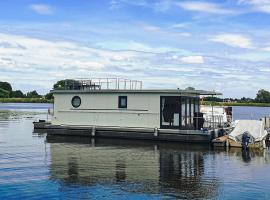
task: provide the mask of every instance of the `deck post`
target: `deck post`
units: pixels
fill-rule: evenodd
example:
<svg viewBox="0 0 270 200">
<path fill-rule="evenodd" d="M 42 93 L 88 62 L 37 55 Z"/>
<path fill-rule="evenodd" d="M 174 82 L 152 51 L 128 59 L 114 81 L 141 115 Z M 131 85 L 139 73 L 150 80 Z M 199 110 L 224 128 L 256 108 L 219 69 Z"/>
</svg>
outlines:
<svg viewBox="0 0 270 200">
<path fill-rule="evenodd" d="M 157 137 L 158 135 L 158 128 L 155 128 L 154 131 L 154 137 Z"/>
<path fill-rule="evenodd" d="M 229 147 L 230 146 L 229 141 L 229 139 L 227 139 L 226 142 L 226 147 Z"/>
<path fill-rule="evenodd" d="M 214 116 L 214 111 L 213 98 L 213 94 L 212 96 L 212 100 L 211 104 L 212 110 L 212 129 L 214 132 L 215 128 L 214 125 L 215 127 Z"/>
<path fill-rule="evenodd" d="M 94 125 L 92 128 L 91 136 L 94 137 L 95 137 L 95 135 L 96 129 Z"/>
</svg>

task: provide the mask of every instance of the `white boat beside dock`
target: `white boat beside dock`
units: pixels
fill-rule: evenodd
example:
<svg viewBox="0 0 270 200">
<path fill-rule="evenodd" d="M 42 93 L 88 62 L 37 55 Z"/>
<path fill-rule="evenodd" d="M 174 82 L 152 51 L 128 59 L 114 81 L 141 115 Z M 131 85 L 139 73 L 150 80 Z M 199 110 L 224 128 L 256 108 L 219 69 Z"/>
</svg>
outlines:
<svg viewBox="0 0 270 200">
<path fill-rule="evenodd" d="M 248 147 L 255 148 L 266 148 L 265 141 L 268 134 L 268 133 L 265 127 L 265 122 L 261 120 L 239 120 L 235 122 L 235 126 L 228 136 L 228 141 L 230 146 L 233 147 L 243 147 L 243 134 L 246 133 L 248 138 L 249 138 L 249 142 Z"/>
<path fill-rule="evenodd" d="M 228 134 L 217 138 L 212 141 L 215 147 L 216 146 L 225 146 L 245 148 L 247 147 L 250 148 L 266 148 L 266 140 L 268 139 L 269 131 L 268 123 L 265 122 L 270 119 L 268 118 L 263 119 L 265 120 L 237 120 L 232 123 L 232 126 L 228 132 Z"/>
</svg>

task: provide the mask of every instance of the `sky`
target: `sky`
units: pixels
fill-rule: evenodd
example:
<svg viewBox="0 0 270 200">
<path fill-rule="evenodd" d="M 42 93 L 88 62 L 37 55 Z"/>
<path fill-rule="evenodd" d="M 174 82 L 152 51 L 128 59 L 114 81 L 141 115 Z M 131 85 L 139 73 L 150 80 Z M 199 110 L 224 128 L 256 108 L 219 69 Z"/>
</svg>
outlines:
<svg viewBox="0 0 270 200">
<path fill-rule="evenodd" d="M 0 81 L 7 81 L 11 83 L 14 90 L 19 89 L 25 92 L 36 89 L 39 93 L 46 94 L 57 80 L 73 78 L 110 77 L 128 78 L 143 81 L 143 88 L 166 88 L 171 89 L 191 87 L 207 90 L 215 90 L 223 93 L 223 97 L 254 97 L 259 89 L 270 90 L 270 0 L 205 0 L 201 1 L 171 0 L 13 0 L 6 1 L 0 0 Z"/>
</svg>

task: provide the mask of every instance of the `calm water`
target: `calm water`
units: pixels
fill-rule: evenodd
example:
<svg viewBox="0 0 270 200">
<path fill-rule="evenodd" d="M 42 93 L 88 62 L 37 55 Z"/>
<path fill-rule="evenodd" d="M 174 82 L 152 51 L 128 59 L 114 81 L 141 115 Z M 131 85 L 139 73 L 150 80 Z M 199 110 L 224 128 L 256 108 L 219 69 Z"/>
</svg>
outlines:
<svg viewBox="0 0 270 200">
<path fill-rule="evenodd" d="M 270 199 L 270 150 L 243 152 L 239 149 L 213 149 L 207 145 L 189 145 L 177 143 L 162 143 L 137 141 L 101 139 L 95 140 L 87 138 L 63 137 L 46 137 L 46 134 L 38 133 L 33 133 L 33 127 L 32 122 L 37 119 L 47 119 L 46 110 L 52 105 L 36 104 L 0 104 L 0 199 L 108 199 L 220 199 Z M 265 114 L 261 112 L 266 110 L 260 108 L 251 108 L 255 110 L 259 116 Z M 239 117 L 242 108 L 237 108 Z M 249 108 L 245 107 L 241 112 L 245 112 Z"/>
<path fill-rule="evenodd" d="M 259 120 L 259 119 L 267 116 L 270 117 L 270 107 L 250 107 L 237 106 L 233 107 L 233 118 L 234 120 L 239 119 L 250 119 Z"/>
</svg>

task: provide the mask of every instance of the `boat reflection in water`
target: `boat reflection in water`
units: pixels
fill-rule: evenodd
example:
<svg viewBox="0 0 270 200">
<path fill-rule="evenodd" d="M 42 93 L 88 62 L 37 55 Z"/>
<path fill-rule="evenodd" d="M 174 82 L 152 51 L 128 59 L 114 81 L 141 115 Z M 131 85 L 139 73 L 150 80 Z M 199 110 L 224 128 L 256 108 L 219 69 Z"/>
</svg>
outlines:
<svg viewBox="0 0 270 200">
<path fill-rule="evenodd" d="M 117 184 L 121 185 L 121 190 L 130 192 L 156 194 L 172 194 L 179 197 L 191 197 L 210 198 L 216 196 L 218 183 L 215 177 L 205 177 L 204 157 L 204 153 L 209 151 L 209 146 L 197 146 L 193 144 L 192 146 L 174 143 L 153 143 L 138 141 L 99 139 L 91 140 L 86 138 L 66 137 L 47 137 L 47 142 L 50 143 L 51 157 L 51 178 L 62 181 L 66 184 L 95 185 L 99 184 L 112 185 Z"/>
<path fill-rule="evenodd" d="M 178 198 L 193 198 L 212 199 L 226 196 L 226 185 L 222 184 L 223 182 L 240 181 L 250 177 L 249 172 L 242 167 L 251 162 L 256 168 L 260 164 L 264 165 L 269 162 L 268 158 L 264 153 L 251 151 L 243 152 L 238 148 L 227 150 L 213 150 L 209 145 L 174 143 L 164 143 L 108 139 L 97 139 L 70 137 L 47 137 L 47 141 L 50 145 L 51 160 L 50 173 L 51 179 L 62 182 L 61 189 L 65 190 L 70 186 L 88 187 L 103 186 L 110 188 L 117 188 L 118 195 L 127 194 L 143 194 L 167 196 Z"/>
</svg>

